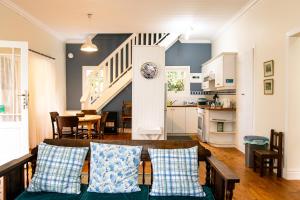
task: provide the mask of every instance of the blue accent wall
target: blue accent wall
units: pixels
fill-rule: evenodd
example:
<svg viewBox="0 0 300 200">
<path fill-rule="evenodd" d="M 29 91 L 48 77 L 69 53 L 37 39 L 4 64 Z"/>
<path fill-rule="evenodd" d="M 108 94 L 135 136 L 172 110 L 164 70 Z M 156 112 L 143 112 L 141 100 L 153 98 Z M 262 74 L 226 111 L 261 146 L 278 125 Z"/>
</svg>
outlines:
<svg viewBox="0 0 300 200">
<path fill-rule="evenodd" d="M 211 44 L 193 43 L 182 43 L 179 40 L 166 51 L 165 62 L 166 66 L 190 66 L 190 72 L 193 73 L 198 73 L 202 72 L 202 64 L 211 59 Z M 199 83 L 191 83 L 190 87 L 191 91 L 200 91 L 201 89 L 201 84 Z"/>
<path fill-rule="evenodd" d="M 95 66 L 99 64 L 124 41 L 132 34 L 99 34 L 94 37 L 93 42 L 99 48 L 99 52 L 92 52 L 94 53 L 80 51 L 81 44 L 66 44 L 66 55 L 73 52 L 74 58 L 66 58 L 66 86 L 67 110 L 80 110 L 81 108 L 80 99 L 82 95 L 82 66 Z"/>
<path fill-rule="evenodd" d="M 132 83 L 131 83 L 125 88 L 114 98 L 101 110 L 104 111 L 113 111 L 118 112 L 118 117 L 119 127 L 121 127 L 121 123 L 120 118 L 121 117 L 123 101 L 132 101 Z M 128 129 L 129 124 L 127 122 L 126 126 Z"/>
</svg>

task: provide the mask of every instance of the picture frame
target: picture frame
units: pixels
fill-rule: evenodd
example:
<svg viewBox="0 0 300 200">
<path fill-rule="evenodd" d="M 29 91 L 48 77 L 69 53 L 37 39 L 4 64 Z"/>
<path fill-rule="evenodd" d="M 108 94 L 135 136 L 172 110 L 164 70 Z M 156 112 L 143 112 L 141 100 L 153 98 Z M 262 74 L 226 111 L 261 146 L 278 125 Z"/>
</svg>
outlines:
<svg viewBox="0 0 300 200">
<path fill-rule="evenodd" d="M 267 77 L 274 76 L 274 60 L 272 60 L 264 62 L 264 77 Z"/>
<path fill-rule="evenodd" d="M 273 95 L 274 93 L 274 80 L 272 79 L 265 79 L 264 82 L 264 94 L 267 95 Z"/>
</svg>

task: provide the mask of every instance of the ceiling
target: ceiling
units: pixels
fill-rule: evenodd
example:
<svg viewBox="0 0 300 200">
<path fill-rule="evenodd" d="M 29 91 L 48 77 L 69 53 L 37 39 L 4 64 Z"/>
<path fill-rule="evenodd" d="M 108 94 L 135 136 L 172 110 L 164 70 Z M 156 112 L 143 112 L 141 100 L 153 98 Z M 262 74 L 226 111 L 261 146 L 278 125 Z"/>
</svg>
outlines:
<svg viewBox="0 0 300 200">
<path fill-rule="evenodd" d="M 121 33 L 144 32 L 156 32 L 185 33 L 190 32 L 191 38 L 198 39 L 210 39 L 240 10 L 250 1 L 248 0 L 37 0 L 9 0 L 14 6 L 26 13 L 41 24 L 54 32 L 61 38 L 65 40 L 79 40 L 84 38 L 87 34 L 94 33 Z M 93 13 L 92 19 L 88 20 L 87 13 Z"/>
</svg>

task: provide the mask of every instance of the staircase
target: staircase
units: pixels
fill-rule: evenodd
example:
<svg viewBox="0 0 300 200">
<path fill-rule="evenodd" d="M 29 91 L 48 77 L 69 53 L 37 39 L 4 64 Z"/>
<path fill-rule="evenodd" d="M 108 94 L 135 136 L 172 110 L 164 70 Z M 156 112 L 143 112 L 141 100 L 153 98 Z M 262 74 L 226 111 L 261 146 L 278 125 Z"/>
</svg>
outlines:
<svg viewBox="0 0 300 200">
<path fill-rule="evenodd" d="M 96 68 L 88 77 L 88 82 L 83 95 L 80 100 L 82 109 L 91 109 L 100 110 L 106 105 L 127 86 L 131 83 L 132 79 L 132 46 L 135 45 L 162 45 L 166 48 L 170 47 L 177 39 L 178 35 L 174 34 L 162 33 L 134 33 L 127 39 L 104 60 L 99 64 Z"/>
</svg>

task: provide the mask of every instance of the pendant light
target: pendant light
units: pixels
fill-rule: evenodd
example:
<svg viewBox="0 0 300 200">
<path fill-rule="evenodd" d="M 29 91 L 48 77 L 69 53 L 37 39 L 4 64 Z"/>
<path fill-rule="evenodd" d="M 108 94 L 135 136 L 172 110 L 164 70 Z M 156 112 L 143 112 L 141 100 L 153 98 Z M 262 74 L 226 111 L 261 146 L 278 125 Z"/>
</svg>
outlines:
<svg viewBox="0 0 300 200">
<path fill-rule="evenodd" d="M 98 51 L 98 49 L 96 45 L 94 43 L 93 45 L 92 38 L 91 36 L 88 36 L 85 41 L 81 46 L 80 50 L 82 51 L 89 52 L 94 52 Z M 92 14 L 89 14 L 87 15 L 89 20 L 91 20 Z"/>
</svg>

